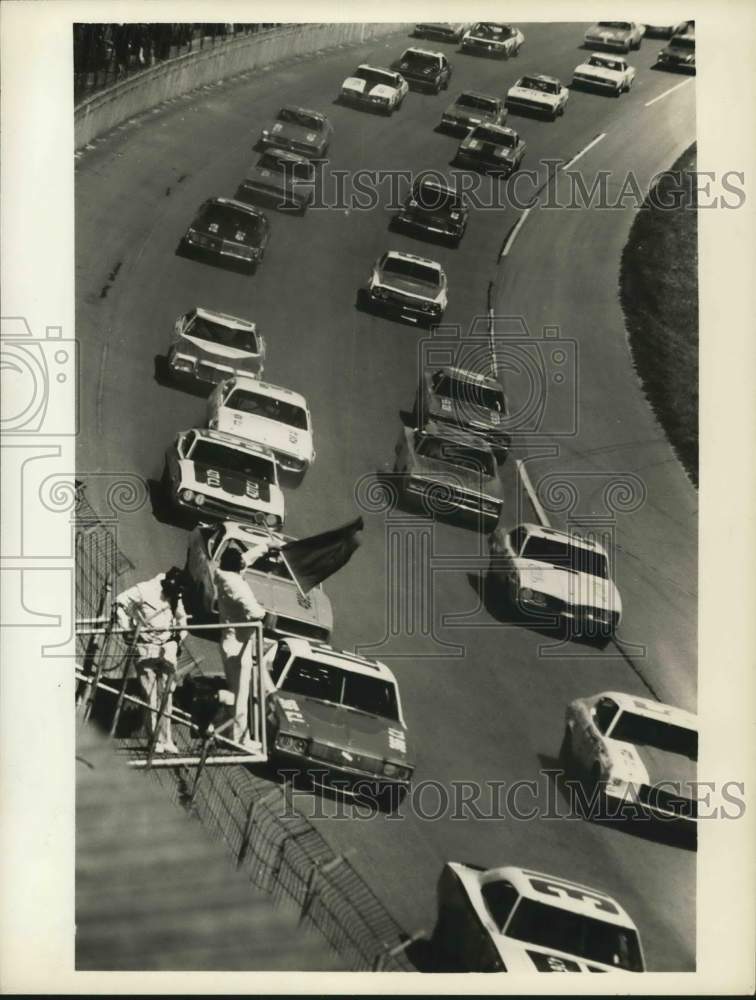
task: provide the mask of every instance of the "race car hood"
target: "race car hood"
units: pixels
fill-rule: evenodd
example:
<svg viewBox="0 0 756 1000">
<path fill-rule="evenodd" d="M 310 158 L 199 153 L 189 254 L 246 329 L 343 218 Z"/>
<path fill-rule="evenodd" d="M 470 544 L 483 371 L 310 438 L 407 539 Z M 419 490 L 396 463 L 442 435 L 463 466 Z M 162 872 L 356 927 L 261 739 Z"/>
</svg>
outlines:
<svg viewBox="0 0 756 1000">
<path fill-rule="evenodd" d="M 283 173 L 262 167 L 254 167 L 248 171 L 244 184 L 276 193 L 289 193 L 300 186 Z"/>
<path fill-rule="evenodd" d="M 289 141 L 295 141 L 301 143 L 305 143 L 315 148 L 319 148 L 325 140 L 325 138 L 322 133 L 314 132 L 306 127 L 293 123 L 276 121 L 268 130 L 270 136 Z"/>
<path fill-rule="evenodd" d="M 261 572 L 251 568 L 244 572 L 244 578 L 249 584 L 256 598 L 265 610 L 287 618 L 322 626 L 330 632 L 333 625 L 333 619 L 331 603 L 326 593 L 318 587 L 309 592 L 306 600 L 302 598 L 294 582 Z"/>
<path fill-rule="evenodd" d="M 246 413 L 221 406 L 217 412 L 217 430 L 244 437 L 264 445 L 276 452 L 282 452 L 302 460 L 311 461 L 313 453 L 312 435 L 308 430 L 299 429 L 259 415 Z"/>
<path fill-rule="evenodd" d="M 263 246 L 267 241 L 267 233 L 264 220 L 250 215 L 236 220 L 227 218 L 219 222 L 217 221 L 195 220 L 190 227 L 194 231 L 228 241 L 250 246 Z"/>
<path fill-rule="evenodd" d="M 683 755 L 644 745 L 636 745 L 609 738 L 606 742 L 606 747 L 613 769 L 619 775 L 627 780 L 643 784 L 656 784 L 660 782 L 672 782 L 680 786 L 682 795 L 696 779 L 697 766 L 695 761 L 691 760 Z"/>
<path fill-rule="evenodd" d="M 623 76 L 622 72 L 603 67 L 594 66 L 587 63 L 584 63 L 576 67 L 575 73 L 593 77 L 603 80 L 618 82 L 622 80 Z"/>
<path fill-rule="evenodd" d="M 181 477 L 180 489 L 188 488 L 218 499 L 247 505 L 253 510 L 276 513 L 282 513 L 283 501 L 280 489 L 264 480 L 259 480 L 205 464 L 192 462 L 190 458 L 179 462 Z"/>
<path fill-rule="evenodd" d="M 343 82 L 342 89 L 362 94 L 368 96 L 390 98 L 396 94 L 396 88 L 385 84 L 376 84 L 372 86 L 368 86 L 368 82 L 360 78 L 350 77 Z"/>
<path fill-rule="evenodd" d="M 406 765 L 408 761 L 407 752 L 389 745 L 389 729 L 398 728 L 400 723 L 306 696 L 280 691 L 270 695 L 269 703 L 274 709 L 282 728 L 293 735 L 311 739 L 344 749 L 348 753 L 361 754 Z M 291 711 L 293 706 L 281 707 L 279 699 L 296 702 L 304 723 L 287 718 L 286 707 Z M 350 766 L 350 760 L 344 756 L 343 765 Z"/>
<path fill-rule="evenodd" d="M 427 301 L 435 301 L 440 295 L 440 291 L 434 286 L 421 281 L 389 274 L 378 272 L 378 283 L 383 287 Z"/>
<path fill-rule="evenodd" d="M 457 486 L 465 491 L 478 496 L 487 497 L 493 500 L 500 500 L 502 496 L 501 484 L 498 478 L 482 478 L 480 474 L 470 470 L 450 465 L 442 461 L 415 454 L 412 466 L 408 471 L 413 478 L 421 478 L 433 483 L 439 483 L 445 486 Z"/>
<path fill-rule="evenodd" d="M 608 972 L 621 971 L 612 966 L 575 956 L 568 953 L 497 935 L 495 941 L 499 953 L 508 972 Z"/>
<path fill-rule="evenodd" d="M 428 408 L 429 416 L 452 422 L 458 426 L 469 427 L 478 430 L 503 430 L 504 415 L 481 406 L 477 406 L 467 402 L 462 403 L 450 397 L 445 396 L 431 395 Z"/>
<path fill-rule="evenodd" d="M 679 47 L 671 41 L 662 51 L 663 54 L 677 61 L 693 63 L 695 60 L 695 51 L 691 51 L 689 48 Z"/>
<path fill-rule="evenodd" d="M 429 79 L 434 76 L 434 66 L 414 66 L 407 60 L 403 60 L 399 63 L 398 68 L 404 77 Z M 438 67 L 436 67 L 436 72 L 438 71 Z"/>
<path fill-rule="evenodd" d="M 482 157 L 488 157 L 503 161 L 515 159 L 516 147 L 505 147 L 495 143 L 476 138 L 467 137 L 461 144 L 463 149 L 469 153 L 471 152 Z M 496 151 L 500 149 L 506 154 L 503 156 L 498 156 Z"/>
<path fill-rule="evenodd" d="M 420 216 L 428 223 L 434 223 L 444 226 L 450 224 L 460 224 L 463 218 L 463 212 L 457 209 L 451 210 L 436 209 L 425 207 L 417 202 L 412 201 L 408 201 L 403 211 L 408 214 Z"/>
<path fill-rule="evenodd" d="M 216 363 L 227 364 L 230 371 L 239 372 L 247 371 L 253 374 L 259 372 L 260 362 L 259 355 L 249 353 L 240 349 L 201 339 L 192 335 L 180 334 L 173 339 L 176 352 L 196 358 L 200 361 L 206 360 Z M 261 345 L 261 337 L 257 334 L 258 345 Z"/>
<path fill-rule="evenodd" d="M 621 603 L 618 590 L 612 581 L 581 572 L 545 564 L 537 560 L 517 559 L 516 564 L 519 585 L 558 599 L 571 606 L 578 605 L 595 607 L 605 610 L 621 612 Z"/>
<path fill-rule="evenodd" d="M 489 45 L 498 46 L 502 46 L 514 36 L 509 36 L 506 38 L 496 38 L 492 37 L 487 34 L 478 34 L 470 30 L 465 36 L 466 39 L 471 41 L 482 42 Z"/>
<path fill-rule="evenodd" d="M 453 118 L 461 123 L 468 125 L 475 125 L 493 120 L 495 116 L 492 112 L 487 112 L 480 109 L 466 108 L 453 103 L 445 109 L 444 115 Z"/>
<path fill-rule="evenodd" d="M 598 23 L 591 26 L 586 34 L 587 37 L 596 38 L 606 40 L 626 41 L 631 36 L 631 30 L 622 28 L 598 26 Z"/>
<path fill-rule="evenodd" d="M 509 89 L 508 94 L 508 98 L 530 100 L 537 101 L 545 105 L 552 106 L 556 105 L 559 100 L 559 95 L 544 93 L 543 91 L 522 87 L 514 86 Z"/>
</svg>

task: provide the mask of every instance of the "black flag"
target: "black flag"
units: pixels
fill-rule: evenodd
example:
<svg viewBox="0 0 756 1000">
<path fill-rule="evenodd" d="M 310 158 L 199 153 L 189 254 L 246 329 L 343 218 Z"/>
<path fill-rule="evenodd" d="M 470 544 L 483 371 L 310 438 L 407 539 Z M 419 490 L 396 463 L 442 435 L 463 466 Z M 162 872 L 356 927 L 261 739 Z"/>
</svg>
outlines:
<svg viewBox="0 0 756 1000">
<path fill-rule="evenodd" d="M 293 541 L 282 546 L 281 551 L 302 589 L 306 593 L 345 565 L 361 543 L 361 531 L 365 528 L 362 516 L 341 527 L 307 538 Z"/>
</svg>

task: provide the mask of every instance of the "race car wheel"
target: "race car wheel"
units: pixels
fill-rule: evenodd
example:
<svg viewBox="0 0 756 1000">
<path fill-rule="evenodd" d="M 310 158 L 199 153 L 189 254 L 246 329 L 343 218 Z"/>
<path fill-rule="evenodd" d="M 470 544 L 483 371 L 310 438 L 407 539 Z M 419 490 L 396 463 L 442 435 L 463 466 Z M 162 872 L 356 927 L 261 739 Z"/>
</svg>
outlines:
<svg viewBox="0 0 756 1000">
<path fill-rule="evenodd" d="M 615 98 L 619 98 L 622 94 L 624 89 L 620 86 L 615 89 L 614 94 Z"/>
</svg>

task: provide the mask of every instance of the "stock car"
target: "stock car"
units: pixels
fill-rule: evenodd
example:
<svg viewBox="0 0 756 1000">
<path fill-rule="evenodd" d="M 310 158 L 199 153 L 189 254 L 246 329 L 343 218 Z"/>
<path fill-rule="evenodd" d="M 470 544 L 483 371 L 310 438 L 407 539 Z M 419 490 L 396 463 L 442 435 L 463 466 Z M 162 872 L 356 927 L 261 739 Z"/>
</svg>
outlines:
<svg viewBox="0 0 756 1000">
<path fill-rule="evenodd" d="M 397 213 L 392 221 L 392 228 L 406 230 L 412 233 L 440 238 L 456 246 L 462 239 L 468 223 L 469 211 L 465 197 L 457 192 L 453 185 L 435 176 L 420 176 L 415 181 L 402 209 Z"/>
<path fill-rule="evenodd" d="M 447 279 L 444 269 L 435 261 L 408 253 L 391 250 L 383 254 L 374 265 L 365 288 L 360 290 L 359 302 L 362 307 L 393 313 L 412 322 L 428 324 L 441 321 L 447 305 Z"/>
<path fill-rule="evenodd" d="M 342 85 L 339 99 L 344 103 L 359 107 L 365 107 L 382 112 L 390 116 L 396 110 L 400 108 L 408 92 L 408 83 L 399 73 L 389 69 L 373 67 L 363 63 Z"/>
<path fill-rule="evenodd" d="M 453 161 L 455 165 L 464 166 L 483 172 L 499 173 L 508 176 L 520 167 L 526 151 L 526 145 L 517 132 L 508 127 L 496 125 L 482 124 L 473 127 L 459 145 Z"/>
<path fill-rule="evenodd" d="M 611 49 L 617 49 L 626 53 L 633 49 L 640 49 L 643 33 L 642 27 L 638 23 L 619 21 L 599 21 L 591 26 L 585 33 L 584 42 L 587 47 L 603 47 Z"/>
<path fill-rule="evenodd" d="M 604 797 L 619 806 L 630 801 L 651 818 L 676 821 L 691 826 L 695 824 L 697 815 L 696 781 L 697 777 L 698 731 L 696 716 L 679 708 L 630 694 L 609 691 L 571 702 L 566 710 L 565 729 L 560 756 L 568 773 L 576 772 Z"/>
<path fill-rule="evenodd" d="M 659 53 L 655 65 L 664 69 L 679 70 L 696 74 L 696 67 L 695 36 L 691 34 L 674 35 L 668 43 Z"/>
<path fill-rule="evenodd" d="M 645 966 L 639 933 L 632 919 L 617 901 L 602 891 L 561 878 L 514 866 L 504 866 L 487 870 L 477 865 L 448 862 L 442 870 L 437 888 L 438 914 L 433 936 L 434 949 L 459 970 L 475 972 L 644 972 Z"/>
<path fill-rule="evenodd" d="M 275 148 L 270 148 L 263 153 L 255 166 L 250 168 L 244 180 L 240 183 L 235 196 L 238 201 L 252 201 L 263 200 L 270 203 L 280 210 L 294 209 L 303 215 L 314 199 L 316 174 L 315 168 L 309 159 L 298 154 Z"/>
<path fill-rule="evenodd" d="M 262 129 L 259 139 L 259 145 L 263 148 L 273 147 L 287 150 L 312 158 L 324 157 L 329 147 L 334 131 L 327 117 L 318 112 L 292 105 L 286 105 L 280 109 L 274 122 L 269 126 Z"/>
<path fill-rule="evenodd" d="M 433 93 L 438 94 L 443 89 L 447 89 L 452 75 L 452 68 L 446 56 L 442 53 L 411 47 L 406 50 L 393 66 L 407 82 L 409 86 L 419 89 L 427 89 Z"/>
<path fill-rule="evenodd" d="M 440 41 L 459 43 L 468 27 L 468 23 L 431 23 L 428 22 L 416 24 L 412 33 L 414 37 Z"/>
<path fill-rule="evenodd" d="M 465 91 L 458 95 L 453 103 L 448 106 L 443 113 L 438 127 L 444 131 L 455 132 L 467 132 L 474 126 L 482 124 L 504 125 L 508 115 L 501 99 L 474 91 Z"/>
<path fill-rule="evenodd" d="M 400 476 L 401 498 L 406 505 L 419 508 L 423 513 L 448 517 L 456 516 L 474 519 L 476 527 L 489 531 L 497 526 L 503 503 L 503 488 L 494 452 L 485 440 L 453 425 L 430 420 L 422 429 L 403 426 L 395 451 L 394 472 Z"/>
<path fill-rule="evenodd" d="M 266 634 L 278 638 L 293 636 L 320 642 L 328 642 L 333 626 L 332 605 L 322 585 L 316 585 L 304 599 L 280 551 L 273 549 L 245 569 L 242 575 L 267 614 L 265 625 Z M 194 527 L 189 536 L 185 569 L 188 581 L 188 605 L 196 616 L 206 620 L 217 617 L 217 593 L 214 580 L 223 552 L 234 547 L 243 555 L 260 543 L 270 539 L 281 544 L 293 540 L 267 528 L 233 521 L 225 521 L 219 524 L 201 523 Z"/>
<path fill-rule="evenodd" d="M 278 482 L 277 462 L 272 451 L 266 447 L 245 440 L 237 436 L 209 429 L 192 429 L 179 433 L 166 452 L 161 484 L 164 498 L 176 509 L 189 513 L 198 519 L 236 518 L 265 524 L 274 529 L 280 528 L 284 519 L 284 498 Z"/>
<path fill-rule="evenodd" d="M 232 434 L 268 447 L 274 454 L 279 468 L 302 477 L 315 459 L 311 416 L 305 398 L 294 391 L 267 383 L 255 378 L 241 376 L 228 379 L 217 386 L 208 399 L 208 426 L 213 429 Z"/>
<path fill-rule="evenodd" d="M 266 352 L 265 338 L 257 331 L 255 322 L 197 307 L 176 318 L 172 339 L 166 359 L 167 372 L 173 379 L 183 379 L 211 386 L 234 374 L 262 377 Z"/>
<path fill-rule="evenodd" d="M 622 608 L 620 594 L 610 575 L 607 553 L 599 543 L 580 536 L 535 524 L 523 523 L 507 532 L 502 528 L 493 533 L 489 541 L 491 579 L 494 584 L 503 587 L 509 606 L 541 621 L 557 622 L 566 627 L 572 635 L 585 637 L 604 646 L 614 634 L 621 620 Z"/>
<path fill-rule="evenodd" d="M 572 89 L 594 88 L 611 93 L 618 97 L 624 92 L 629 92 L 636 75 L 635 67 L 630 66 L 624 58 L 612 55 L 593 54 L 587 61 L 577 66 L 574 71 L 572 83 Z"/>
<path fill-rule="evenodd" d="M 476 372 L 450 366 L 424 372 L 417 394 L 414 406 L 415 423 L 423 427 L 428 421 L 455 426 L 485 441 L 491 446 L 497 461 L 501 461 L 507 456 L 512 436 L 502 427 L 507 415 L 507 402 L 500 384 L 496 379 Z"/>
<path fill-rule="evenodd" d="M 464 33 L 461 44 L 462 51 L 484 54 L 499 58 L 507 59 L 512 56 L 517 56 L 524 42 L 524 35 L 519 29 L 505 24 L 487 21 L 477 23 Z"/>
<path fill-rule="evenodd" d="M 505 101 L 506 109 L 522 110 L 546 114 L 552 121 L 563 114 L 569 97 L 569 90 L 563 86 L 559 79 L 552 77 L 538 74 L 523 76 L 508 90 Z"/>
<path fill-rule="evenodd" d="M 270 236 L 270 223 L 262 212 L 238 201 L 218 197 L 205 200 L 182 239 L 180 247 L 181 252 L 199 251 L 248 264 L 253 271 L 263 258 Z"/>
<path fill-rule="evenodd" d="M 684 21 L 666 24 L 644 24 L 646 37 L 661 37 L 670 38 L 674 35 L 686 30 L 688 22 Z"/>
<path fill-rule="evenodd" d="M 414 766 L 396 678 L 386 665 L 377 660 L 333 649 L 328 645 L 300 638 L 282 639 L 265 655 L 267 699 L 268 737 L 271 759 L 281 769 L 294 770 L 309 778 L 313 784 L 351 794 L 366 794 L 382 804 L 396 804 L 410 786 Z"/>
</svg>

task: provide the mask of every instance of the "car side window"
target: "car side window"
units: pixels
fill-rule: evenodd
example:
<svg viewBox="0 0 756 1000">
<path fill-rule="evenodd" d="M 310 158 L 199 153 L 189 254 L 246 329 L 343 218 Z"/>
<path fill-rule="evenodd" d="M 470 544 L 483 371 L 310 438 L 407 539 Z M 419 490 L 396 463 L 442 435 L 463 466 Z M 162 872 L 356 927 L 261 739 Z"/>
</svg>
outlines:
<svg viewBox="0 0 756 1000">
<path fill-rule="evenodd" d="M 269 669 L 270 677 L 276 687 L 284 669 L 290 660 L 291 654 L 290 650 L 286 642 L 282 641 L 279 644 Z"/>
<path fill-rule="evenodd" d="M 612 698 L 604 697 L 597 702 L 594 708 L 593 714 L 595 724 L 600 733 L 605 734 L 609 729 L 618 711 L 618 705 Z"/>
<path fill-rule="evenodd" d="M 505 880 L 496 880 L 483 885 L 481 892 L 486 904 L 487 908 L 499 931 L 503 930 L 515 904 L 518 898 L 518 892 L 511 883 Z"/>
<path fill-rule="evenodd" d="M 526 532 L 524 528 L 519 527 L 510 531 L 509 540 L 515 555 L 519 555 L 522 549 L 523 544 L 525 540 Z"/>
</svg>

